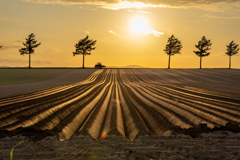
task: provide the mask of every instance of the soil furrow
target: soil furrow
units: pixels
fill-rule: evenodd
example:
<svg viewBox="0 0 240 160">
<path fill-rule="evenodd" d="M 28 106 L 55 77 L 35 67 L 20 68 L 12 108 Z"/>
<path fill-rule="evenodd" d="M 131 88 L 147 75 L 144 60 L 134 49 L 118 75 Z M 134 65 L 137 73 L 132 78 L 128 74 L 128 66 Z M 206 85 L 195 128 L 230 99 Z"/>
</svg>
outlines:
<svg viewBox="0 0 240 160">
<path fill-rule="evenodd" d="M 219 83 L 218 79 L 224 80 L 228 83 L 237 82 L 239 79 L 232 80 L 224 75 L 226 71 L 210 74 L 214 71 L 208 70 L 199 71 L 195 75 L 195 70 L 170 70 L 148 69 L 100 69 L 93 73 L 87 78 L 84 81 L 72 84 L 48 88 L 20 95 L 2 98 L 0 98 L 0 130 L 5 131 L 16 131 L 20 128 L 24 128 L 38 131 L 49 130 L 58 135 L 59 140 L 63 141 L 70 138 L 75 134 L 89 134 L 93 139 L 104 138 L 111 134 L 121 135 L 133 141 L 139 135 L 153 133 L 160 136 L 166 136 L 176 132 L 182 132 L 186 133 L 190 130 L 200 126 L 200 130 L 204 130 L 203 124 L 206 124 L 209 130 L 215 127 L 225 126 L 230 123 L 240 125 L 240 95 L 229 94 L 186 86 L 181 84 L 204 82 Z M 240 75 L 238 72 L 232 71 L 226 75 L 236 77 Z M 206 78 L 206 74 L 211 75 Z"/>
</svg>

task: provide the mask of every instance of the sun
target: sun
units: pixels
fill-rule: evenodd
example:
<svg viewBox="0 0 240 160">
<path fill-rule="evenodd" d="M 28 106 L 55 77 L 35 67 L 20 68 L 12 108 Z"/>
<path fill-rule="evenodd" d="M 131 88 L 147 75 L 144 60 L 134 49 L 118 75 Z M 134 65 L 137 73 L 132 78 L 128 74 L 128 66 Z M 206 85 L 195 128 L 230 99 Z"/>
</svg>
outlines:
<svg viewBox="0 0 240 160">
<path fill-rule="evenodd" d="M 141 33 L 143 33 L 148 29 L 146 20 L 140 17 L 136 17 L 138 18 L 134 18 L 130 24 L 130 25 L 132 32 L 140 34 Z"/>
</svg>

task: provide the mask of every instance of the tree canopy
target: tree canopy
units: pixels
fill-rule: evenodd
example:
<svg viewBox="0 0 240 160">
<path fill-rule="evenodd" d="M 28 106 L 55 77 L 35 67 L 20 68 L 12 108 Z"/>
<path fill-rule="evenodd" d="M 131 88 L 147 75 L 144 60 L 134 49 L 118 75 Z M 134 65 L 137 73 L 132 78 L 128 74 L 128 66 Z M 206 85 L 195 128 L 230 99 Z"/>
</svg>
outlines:
<svg viewBox="0 0 240 160">
<path fill-rule="evenodd" d="M 22 54 L 20 55 L 29 54 L 33 54 L 34 52 L 34 48 L 38 47 L 41 43 L 38 43 L 38 45 L 36 39 L 35 41 L 35 36 L 32 32 L 28 37 L 27 39 L 26 37 L 26 43 L 24 43 L 22 44 L 26 47 L 19 49 L 19 52 Z"/>
<path fill-rule="evenodd" d="M 239 49 L 238 47 L 239 45 L 235 43 L 233 42 L 235 41 L 231 41 L 229 45 L 227 45 L 227 52 L 226 53 L 229 57 L 229 70 L 231 67 L 231 56 L 232 56 L 238 53 Z"/>
<path fill-rule="evenodd" d="M 204 35 L 200 41 L 198 41 L 198 45 L 195 45 L 195 47 L 200 51 L 194 51 L 195 54 L 200 57 L 204 57 L 210 55 L 210 52 L 208 52 L 211 48 L 212 42 L 211 44 L 210 40 L 207 40 Z"/>
<path fill-rule="evenodd" d="M 235 43 L 233 42 L 235 41 L 231 41 L 229 45 L 227 45 L 227 50 L 226 54 L 230 56 L 232 56 L 238 53 L 239 49 L 238 47 L 239 45 Z"/>
<path fill-rule="evenodd" d="M 165 51 L 167 55 L 169 55 L 168 69 L 170 69 L 170 56 L 172 56 L 176 54 L 182 54 L 180 53 L 182 46 L 181 41 L 180 41 L 172 35 L 168 40 L 168 41 L 164 50 Z"/>
<path fill-rule="evenodd" d="M 87 39 L 89 38 L 88 34 L 84 39 L 79 40 L 79 42 L 74 46 L 76 47 L 76 51 L 74 53 L 73 51 L 73 56 L 78 55 L 90 55 L 92 50 L 95 50 L 96 47 L 92 47 L 96 44 L 96 39 L 95 41 L 91 39 Z"/>
<path fill-rule="evenodd" d="M 26 43 L 24 43 L 22 44 L 26 47 L 19 49 L 20 54 L 22 55 L 29 54 L 29 69 L 30 67 L 30 55 L 34 53 L 34 48 L 38 47 L 41 43 L 37 43 L 36 39 L 35 41 L 35 36 L 32 32 L 28 37 L 27 39 L 26 37 Z"/>
<path fill-rule="evenodd" d="M 95 45 L 97 40 L 87 39 L 89 38 L 88 34 L 84 39 L 79 40 L 79 42 L 75 45 L 76 49 L 76 50 L 77 51 L 73 52 L 73 56 L 78 55 L 83 55 L 83 69 L 84 67 L 84 58 L 86 55 L 90 55 L 92 50 L 95 50 L 96 47 L 93 46 Z"/>
<path fill-rule="evenodd" d="M 193 51 L 196 55 L 200 57 L 200 70 L 202 67 L 202 57 L 204 57 L 210 55 L 210 52 L 208 52 L 211 48 L 212 42 L 211 44 L 210 38 L 208 41 L 205 37 L 204 35 L 200 41 L 198 41 L 198 44 L 194 46 L 200 51 Z"/>
<path fill-rule="evenodd" d="M 180 52 L 182 47 L 181 41 L 180 41 L 172 35 L 168 40 L 168 41 L 164 50 L 166 53 L 168 55 L 181 54 Z"/>
</svg>

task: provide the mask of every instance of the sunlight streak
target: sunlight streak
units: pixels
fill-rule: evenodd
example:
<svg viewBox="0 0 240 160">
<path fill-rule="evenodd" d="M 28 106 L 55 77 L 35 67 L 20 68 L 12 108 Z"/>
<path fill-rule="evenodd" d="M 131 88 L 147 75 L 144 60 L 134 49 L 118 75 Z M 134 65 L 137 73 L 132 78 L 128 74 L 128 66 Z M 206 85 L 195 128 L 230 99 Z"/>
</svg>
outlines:
<svg viewBox="0 0 240 160">
<path fill-rule="evenodd" d="M 136 17 L 138 18 L 133 19 L 131 23 L 130 22 L 130 27 L 133 33 L 140 34 L 147 34 L 145 35 L 154 34 L 152 35 L 157 36 L 160 37 L 158 36 L 165 34 L 162 32 L 160 32 L 149 27 L 148 26 L 147 21 L 144 19 L 140 17 Z"/>
<path fill-rule="evenodd" d="M 109 32 L 113 34 L 117 34 L 111 30 Z"/>
<path fill-rule="evenodd" d="M 156 30 L 154 30 L 150 28 L 147 28 L 149 29 L 144 32 L 144 33 L 148 35 L 149 34 L 153 34 L 155 36 L 160 37 L 160 35 L 164 35 L 164 33 L 162 32 L 160 32 Z"/>
<path fill-rule="evenodd" d="M 165 8 L 168 6 L 164 5 L 158 5 L 150 4 L 146 4 L 142 2 L 131 2 L 126 1 L 118 3 L 114 4 L 110 4 L 105 6 L 102 7 L 106 9 L 118 10 L 122 9 L 141 8 L 145 8 L 150 7 L 155 8 L 159 7 L 161 8 Z"/>
</svg>

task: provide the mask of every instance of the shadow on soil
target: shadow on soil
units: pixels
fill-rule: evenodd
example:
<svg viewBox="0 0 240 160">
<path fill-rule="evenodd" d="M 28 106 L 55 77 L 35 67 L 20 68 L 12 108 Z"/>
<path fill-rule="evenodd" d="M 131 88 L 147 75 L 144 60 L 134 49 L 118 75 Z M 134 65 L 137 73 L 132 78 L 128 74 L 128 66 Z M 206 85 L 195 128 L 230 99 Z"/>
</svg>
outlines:
<svg viewBox="0 0 240 160">
<path fill-rule="evenodd" d="M 18 128 L 12 131 L 6 131 L 4 130 L 0 131 L 0 139 L 7 137 L 11 137 L 13 136 L 20 135 L 28 137 L 31 141 L 35 141 L 33 142 L 39 141 L 43 139 L 48 136 L 52 136 L 57 135 L 53 132 L 48 130 L 41 131 L 43 130 L 36 130 L 29 128 L 24 128 L 20 127 L 22 128 Z"/>
<path fill-rule="evenodd" d="M 214 129 L 208 128 L 206 124 L 201 124 L 188 129 L 183 129 L 179 127 L 174 127 L 171 129 L 175 131 L 174 132 L 173 135 L 182 134 L 188 135 L 194 138 L 198 137 L 200 134 L 204 133 L 208 133 L 216 131 L 230 131 L 234 133 L 240 133 L 240 127 L 237 125 L 239 124 L 231 123 L 227 123 L 225 126 L 217 127 L 212 128 Z M 37 142 L 35 141 L 39 141 L 49 136 L 57 136 L 57 133 L 47 130 L 41 131 L 43 130 L 37 130 L 30 128 L 17 128 L 16 130 L 10 131 L 1 130 L 0 133 L 0 139 L 7 137 L 10 137 L 20 135 L 27 137 L 32 141 Z M 141 135 L 148 134 L 150 135 L 154 133 L 144 132 L 140 132 L 139 134 Z M 117 131 L 111 132 L 110 130 L 109 135 L 110 133 L 113 134 L 120 135 Z M 75 133 L 78 134 L 89 135 L 89 134 L 79 132 L 81 133 Z M 136 138 L 138 137 L 137 135 Z"/>
<path fill-rule="evenodd" d="M 191 136 L 193 138 L 199 137 L 197 136 L 203 133 L 208 133 L 216 131 L 230 131 L 234 133 L 240 133 L 240 126 L 239 128 L 238 124 L 232 123 L 230 122 L 228 123 L 224 126 L 216 127 L 216 126 L 212 129 L 207 127 L 207 124 L 201 124 L 188 129 L 183 129 L 179 127 L 174 127 L 173 129 L 175 133 L 173 134 L 178 134 L 180 133 Z"/>
</svg>

